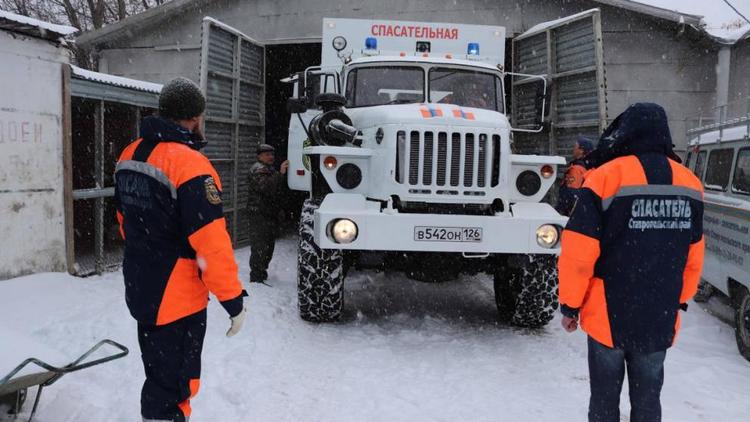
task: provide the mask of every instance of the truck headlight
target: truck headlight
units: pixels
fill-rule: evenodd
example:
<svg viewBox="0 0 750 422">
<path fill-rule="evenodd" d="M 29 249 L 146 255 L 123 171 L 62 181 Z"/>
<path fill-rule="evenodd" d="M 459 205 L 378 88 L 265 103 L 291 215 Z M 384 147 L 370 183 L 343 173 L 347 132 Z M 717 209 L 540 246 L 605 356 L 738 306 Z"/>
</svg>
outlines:
<svg viewBox="0 0 750 422">
<path fill-rule="evenodd" d="M 541 179 L 539 175 L 535 172 L 527 170 L 520 173 L 516 180 L 516 188 L 522 195 L 527 196 L 533 196 L 538 193 L 541 188 Z"/>
<path fill-rule="evenodd" d="M 538 245 L 542 247 L 547 249 L 555 247 L 557 245 L 559 237 L 559 231 L 554 225 L 546 224 L 539 227 L 536 231 L 536 237 Z"/>
<path fill-rule="evenodd" d="M 355 165 L 350 163 L 346 163 L 339 168 L 336 173 L 336 179 L 339 185 L 346 189 L 353 189 L 360 185 L 362 178 L 362 173 L 359 167 Z"/>
<path fill-rule="evenodd" d="M 330 235 L 336 243 L 347 244 L 351 243 L 357 238 L 358 232 L 357 226 L 351 219 L 338 219 L 333 221 L 330 227 Z"/>
</svg>

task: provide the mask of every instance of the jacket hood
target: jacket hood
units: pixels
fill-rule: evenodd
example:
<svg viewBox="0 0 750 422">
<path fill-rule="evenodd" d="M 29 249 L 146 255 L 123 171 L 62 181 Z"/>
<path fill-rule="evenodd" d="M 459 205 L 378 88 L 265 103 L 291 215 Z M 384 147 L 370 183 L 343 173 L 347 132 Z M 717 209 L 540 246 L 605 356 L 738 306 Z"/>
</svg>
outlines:
<svg viewBox="0 0 750 422">
<path fill-rule="evenodd" d="M 206 142 L 199 136 L 191 132 L 178 124 L 163 118 L 155 116 L 147 116 L 141 122 L 140 137 L 149 142 L 178 142 L 187 145 L 193 149 L 199 150 L 205 146 Z"/>
<path fill-rule="evenodd" d="M 681 161 L 673 151 L 672 139 L 665 110 L 657 104 L 651 103 L 637 103 L 630 106 L 612 122 L 600 137 L 597 147 L 585 160 L 588 168 L 598 167 L 618 157 L 630 155 L 639 155 L 649 153 L 663 154 L 676 161 Z"/>
</svg>

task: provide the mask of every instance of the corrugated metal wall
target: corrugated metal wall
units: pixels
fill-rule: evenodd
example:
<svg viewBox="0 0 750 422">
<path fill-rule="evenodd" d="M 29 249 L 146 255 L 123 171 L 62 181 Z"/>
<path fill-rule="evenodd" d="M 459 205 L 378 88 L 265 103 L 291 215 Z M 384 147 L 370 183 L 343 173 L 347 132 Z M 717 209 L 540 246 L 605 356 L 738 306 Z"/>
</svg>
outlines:
<svg viewBox="0 0 750 422">
<path fill-rule="evenodd" d="M 573 144 L 578 136 L 586 136 L 596 139 L 606 124 L 606 87 L 600 17 L 598 10 L 551 25 L 541 32 L 518 37 L 514 42 L 514 72 L 548 75 L 548 124 L 541 133 L 514 133 L 515 149 L 521 153 L 570 155 Z M 532 128 L 538 125 L 537 99 L 540 83 L 521 78 L 513 81 L 513 127 Z"/>
<path fill-rule="evenodd" d="M 205 133 L 208 143 L 204 151 L 216 168 L 223 185 L 223 200 L 228 229 L 235 245 L 245 245 L 249 240 L 249 228 L 246 211 L 249 170 L 256 160 L 255 150 L 264 137 L 264 106 L 265 102 L 264 77 L 264 47 L 239 32 L 210 20 L 205 20 L 203 26 L 201 62 L 201 86 L 206 94 L 207 102 Z"/>
</svg>

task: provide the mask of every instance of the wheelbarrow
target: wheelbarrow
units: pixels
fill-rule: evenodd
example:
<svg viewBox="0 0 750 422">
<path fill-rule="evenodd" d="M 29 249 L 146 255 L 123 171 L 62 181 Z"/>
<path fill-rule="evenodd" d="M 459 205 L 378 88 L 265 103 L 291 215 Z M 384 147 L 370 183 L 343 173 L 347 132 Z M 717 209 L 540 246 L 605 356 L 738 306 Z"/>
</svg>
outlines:
<svg viewBox="0 0 750 422">
<path fill-rule="evenodd" d="M 65 366 L 57 367 L 35 358 L 26 359 L 0 380 L 0 404 L 10 405 L 10 414 L 16 415 L 20 413 L 27 396 L 28 389 L 37 386 L 35 400 L 28 421 L 31 422 L 37 409 L 43 388 L 47 387 L 55 383 L 66 374 L 118 359 L 127 355 L 129 351 L 126 347 L 106 338 L 95 345 L 77 359 Z M 104 345 L 110 345 L 119 351 L 105 357 L 85 362 L 86 359 Z M 42 370 L 24 375 L 17 376 L 26 366 L 37 365 Z"/>
</svg>

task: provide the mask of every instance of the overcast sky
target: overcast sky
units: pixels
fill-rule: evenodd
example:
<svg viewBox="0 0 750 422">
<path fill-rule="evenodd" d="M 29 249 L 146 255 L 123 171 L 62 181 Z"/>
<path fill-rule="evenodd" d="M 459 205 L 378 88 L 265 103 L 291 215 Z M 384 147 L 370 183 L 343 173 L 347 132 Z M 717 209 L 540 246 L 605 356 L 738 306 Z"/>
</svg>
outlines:
<svg viewBox="0 0 750 422">
<path fill-rule="evenodd" d="M 677 10 L 686 13 L 704 16 L 709 32 L 716 33 L 721 29 L 722 25 L 737 20 L 743 20 L 722 0 L 637 0 L 638 2 L 652 5 L 672 10 Z M 750 18 L 750 0 L 729 0 L 735 7 L 747 17 Z M 745 30 L 750 29 L 750 25 L 745 23 Z"/>
</svg>

